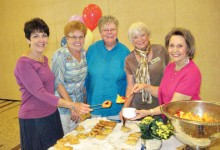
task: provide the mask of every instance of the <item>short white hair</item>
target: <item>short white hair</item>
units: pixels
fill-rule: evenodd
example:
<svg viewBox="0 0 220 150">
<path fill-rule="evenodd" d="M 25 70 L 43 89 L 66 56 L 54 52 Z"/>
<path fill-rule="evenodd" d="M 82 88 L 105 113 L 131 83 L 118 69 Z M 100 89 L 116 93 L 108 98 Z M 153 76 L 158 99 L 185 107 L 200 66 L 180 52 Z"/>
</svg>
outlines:
<svg viewBox="0 0 220 150">
<path fill-rule="evenodd" d="M 144 23 L 140 22 L 135 22 L 137 23 L 133 23 L 129 28 L 128 33 L 128 37 L 131 43 L 132 41 L 133 43 L 132 39 L 133 37 L 140 34 L 144 32 L 145 34 L 146 32 L 147 37 L 150 37 L 150 33 L 151 34 L 149 29 L 148 28 Z"/>
</svg>

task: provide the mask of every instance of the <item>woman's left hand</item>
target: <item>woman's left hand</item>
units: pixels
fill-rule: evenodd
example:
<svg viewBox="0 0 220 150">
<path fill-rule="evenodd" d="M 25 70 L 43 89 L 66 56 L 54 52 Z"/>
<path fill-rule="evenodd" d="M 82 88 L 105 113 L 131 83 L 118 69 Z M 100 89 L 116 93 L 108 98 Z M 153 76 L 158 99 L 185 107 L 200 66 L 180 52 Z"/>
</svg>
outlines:
<svg viewBox="0 0 220 150">
<path fill-rule="evenodd" d="M 136 110 L 136 116 L 135 117 L 130 119 L 131 120 L 135 120 L 140 119 L 148 115 L 147 112 L 147 110 Z"/>
<path fill-rule="evenodd" d="M 71 110 L 71 120 L 77 122 L 78 122 L 80 117 L 76 112 L 75 110 Z"/>
</svg>

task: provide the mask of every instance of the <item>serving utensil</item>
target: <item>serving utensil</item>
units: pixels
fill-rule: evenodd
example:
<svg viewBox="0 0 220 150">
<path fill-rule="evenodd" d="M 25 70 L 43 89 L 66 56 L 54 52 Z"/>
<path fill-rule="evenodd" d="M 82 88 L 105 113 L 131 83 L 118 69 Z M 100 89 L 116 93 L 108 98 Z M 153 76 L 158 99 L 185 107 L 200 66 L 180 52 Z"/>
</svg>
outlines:
<svg viewBox="0 0 220 150">
<path fill-rule="evenodd" d="M 96 108 L 92 108 L 93 110 L 102 109 L 105 107 L 100 106 Z"/>
<path fill-rule="evenodd" d="M 94 107 L 101 106 L 103 103 L 101 104 L 92 105 L 90 106 L 91 108 Z"/>
<path fill-rule="evenodd" d="M 109 100 L 105 100 L 102 104 L 98 104 L 92 105 L 89 107 L 93 109 L 93 110 L 105 108 L 109 108 L 111 106 L 112 102 Z"/>
<path fill-rule="evenodd" d="M 126 119 L 126 118 L 122 116 L 122 127 L 125 127 Z"/>
<path fill-rule="evenodd" d="M 98 109 L 102 109 L 103 107 L 102 106 L 103 102 L 102 104 L 91 105 L 90 108 L 92 108 L 94 110 Z"/>
<path fill-rule="evenodd" d="M 135 94 L 134 93 L 133 91 L 131 94 L 125 97 L 125 99 L 127 99 Z"/>
</svg>

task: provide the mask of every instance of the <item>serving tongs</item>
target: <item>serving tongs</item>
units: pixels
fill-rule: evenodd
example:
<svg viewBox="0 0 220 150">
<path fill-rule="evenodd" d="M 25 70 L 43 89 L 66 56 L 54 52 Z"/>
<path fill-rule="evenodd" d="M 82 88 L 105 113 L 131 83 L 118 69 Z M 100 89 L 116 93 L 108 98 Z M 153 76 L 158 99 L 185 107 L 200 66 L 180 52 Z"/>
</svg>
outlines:
<svg viewBox="0 0 220 150">
<path fill-rule="evenodd" d="M 89 107 L 93 109 L 93 110 L 105 108 L 101 106 L 103 105 L 101 104 L 95 104 L 97 105 L 92 105 Z"/>
<path fill-rule="evenodd" d="M 111 107 L 112 103 L 110 100 L 108 100 L 104 101 L 102 104 L 98 104 L 92 105 L 89 107 L 92 108 L 94 110 L 98 109 L 107 108 Z M 109 103 L 109 106 L 104 104 Z"/>
<path fill-rule="evenodd" d="M 125 97 L 126 100 L 135 94 L 134 93 L 133 91 L 131 94 Z"/>
</svg>

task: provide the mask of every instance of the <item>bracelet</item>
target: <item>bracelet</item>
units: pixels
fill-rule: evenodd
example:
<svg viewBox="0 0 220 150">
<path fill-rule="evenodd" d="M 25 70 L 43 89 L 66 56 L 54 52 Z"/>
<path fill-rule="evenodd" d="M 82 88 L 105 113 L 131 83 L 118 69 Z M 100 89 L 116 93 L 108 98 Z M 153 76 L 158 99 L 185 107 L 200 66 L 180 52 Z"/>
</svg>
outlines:
<svg viewBox="0 0 220 150">
<path fill-rule="evenodd" d="M 153 115 L 153 111 L 154 113 L 153 109 L 150 109 L 151 115 L 152 117 Z"/>
</svg>

